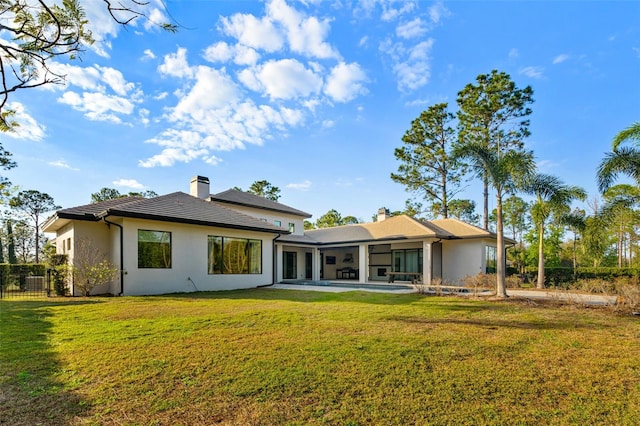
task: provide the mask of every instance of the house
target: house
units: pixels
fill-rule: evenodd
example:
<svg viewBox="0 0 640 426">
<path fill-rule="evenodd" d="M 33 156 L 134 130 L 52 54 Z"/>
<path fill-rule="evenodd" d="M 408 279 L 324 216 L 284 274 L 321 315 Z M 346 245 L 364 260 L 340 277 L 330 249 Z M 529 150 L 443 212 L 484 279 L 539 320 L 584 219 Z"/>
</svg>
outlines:
<svg viewBox="0 0 640 426">
<path fill-rule="evenodd" d="M 55 242 L 57 253 L 68 254 L 71 263 L 86 242 L 106 255 L 109 260 L 121 270 L 119 279 L 93 292 L 120 295 L 136 295 L 252 288 L 290 280 L 344 280 L 385 283 L 391 277 L 400 281 L 413 279 L 418 275 L 426 282 L 439 278 L 451 284 L 459 283 L 465 276 L 478 274 L 495 268 L 496 250 L 496 235 L 455 219 L 421 221 L 405 216 L 390 217 L 386 209 L 380 209 L 376 222 L 304 231 L 303 222 L 312 215 L 298 209 L 251 194 L 234 189 L 211 195 L 207 177 L 196 176 L 191 181 L 189 194 L 178 192 L 153 198 L 128 197 L 59 210 L 43 226 L 44 232 L 56 234 Z"/>
</svg>

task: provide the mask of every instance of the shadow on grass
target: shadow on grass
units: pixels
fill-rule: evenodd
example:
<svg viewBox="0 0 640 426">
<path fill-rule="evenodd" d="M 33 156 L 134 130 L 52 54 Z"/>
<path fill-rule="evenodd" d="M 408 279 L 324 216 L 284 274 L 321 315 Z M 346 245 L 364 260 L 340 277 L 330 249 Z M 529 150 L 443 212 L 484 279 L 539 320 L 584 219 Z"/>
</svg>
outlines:
<svg viewBox="0 0 640 426">
<path fill-rule="evenodd" d="M 554 321 L 550 320 L 546 321 L 525 321 L 513 319 L 503 319 L 489 318 L 477 319 L 455 318 L 421 318 L 413 316 L 390 316 L 385 319 L 389 320 L 421 326 L 444 325 L 453 325 L 474 326 L 489 329 L 509 328 L 531 330 L 564 330 L 587 329 L 592 329 L 594 325 L 575 321 Z"/>
<path fill-rule="evenodd" d="M 307 290 L 297 290 L 262 288 L 254 289 L 185 293 L 179 293 L 155 296 L 154 297 L 182 300 L 200 300 L 215 299 L 238 300 L 282 301 L 308 303 L 358 303 L 391 306 L 423 305 L 425 308 L 441 310 L 445 312 L 472 312 L 492 310 L 510 312 L 515 308 L 507 303 L 452 296 L 439 296 L 414 293 L 405 294 L 358 291 L 352 291 L 336 293 Z"/>
<path fill-rule="evenodd" d="M 96 301 L 32 301 L 0 301 L 0 340 L 2 349 L 0 353 L 0 424 L 23 425 L 52 424 L 67 424 L 86 409 L 90 405 L 72 390 L 66 388 L 64 383 L 56 377 L 63 370 L 51 345 L 50 338 L 53 326 L 50 320 L 52 313 L 50 307 L 64 305 L 78 305 L 100 303 Z"/>
</svg>

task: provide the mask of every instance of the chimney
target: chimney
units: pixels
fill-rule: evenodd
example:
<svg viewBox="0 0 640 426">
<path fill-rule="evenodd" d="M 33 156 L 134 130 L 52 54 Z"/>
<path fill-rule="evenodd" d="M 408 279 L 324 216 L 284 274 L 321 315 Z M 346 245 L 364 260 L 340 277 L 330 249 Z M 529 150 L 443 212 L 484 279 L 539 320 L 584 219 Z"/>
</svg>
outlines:
<svg viewBox="0 0 640 426">
<path fill-rule="evenodd" d="M 202 199 L 207 199 L 210 195 L 210 182 L 207 177 L 199 176 L 194 176 L 190 182 L 190 195 Z"/>
<path fill-rule="evenodd" d="M 380 207 L 377 214 L 377 221 L 380 222 L 385 220 L 386 219 L 390 218 L 390 213 L 388 209 L 383 207 Z"/>
</svg>

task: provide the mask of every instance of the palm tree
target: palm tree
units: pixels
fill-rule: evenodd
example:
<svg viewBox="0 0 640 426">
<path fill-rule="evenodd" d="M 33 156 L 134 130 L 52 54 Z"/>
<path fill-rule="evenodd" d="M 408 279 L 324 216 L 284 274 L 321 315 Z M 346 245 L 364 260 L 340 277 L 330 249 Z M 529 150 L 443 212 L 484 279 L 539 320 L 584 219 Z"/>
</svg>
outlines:
<svg viewBox="0 0 640 426">
<path fill-rule="evenodd" d="M 532 152 L 512 149 L 502 153 L 490 147 L 477 143 L 472 143 L 458 147 L 455 151 L 456 156 L 467 159 L 473 167 L 482 168 L 486 173 L 487 182 L 496 190 L 496 230 L 497 238 L 496 297 L 507 297 L 505 282 L 505 253 L 502 198 L 505 194 L 514 192 L 534 171 L 535 165 Z"/>
<path fill-rule="evenodd" d="M 577 199 L 582 200 L 586 199 L 586 191 L 580 187 L 563 184 L 557 177 L 544 174 L 535 174 L 525 185 L 525 191 L 532 194 L 536 197 L 531 209 L 531 214 L 534 224 L 538 231 L 539 242 L 538 247 L 538 269 L 537 288 L 544 289 L 544 267 L 545 263 L 544 254 L 544 234 L 546 222 L 552 215 L 559 220 L 570 211 L 570 202 Z"/>
<path fill-rule="evenodd" d="M 636 122 L 616 135 L 612 142 L 612 152 L 606 154 L 597 171 L 597 176 L 599 188 L 601 192 L 605 192 L 612 184 L 616 179 L 619 174 L 625 174 L 631 176 L 640 186 L 640 122 Z M 619 147 L 623 143 L 632 140 L 636 141 L 638 148 L 632 147 Z"/>
</svg>

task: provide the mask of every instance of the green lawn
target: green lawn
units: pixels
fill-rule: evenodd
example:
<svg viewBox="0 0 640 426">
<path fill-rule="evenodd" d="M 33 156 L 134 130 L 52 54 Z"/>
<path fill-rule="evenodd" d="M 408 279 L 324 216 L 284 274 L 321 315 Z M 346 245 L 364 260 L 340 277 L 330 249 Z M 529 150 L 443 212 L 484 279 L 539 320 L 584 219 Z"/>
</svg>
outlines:
<svg viewBox="0 0 640 426">
<path fill-rule="evenodd" d="M 248 425 L 291 424 L 382 425 L 437 424 L 637 424 L 640 417 L 640 320 L 603 309 L 548 306 L 511 301 L 497 302 L 417 295 L 396 295 L 359 292 L 331 293 L 261 289 L 255 290 L 157 297 L 95 298 L 0 301 L 0 425 L 116 424 L 120 425 L 229 424 Z"/>
</svg>

